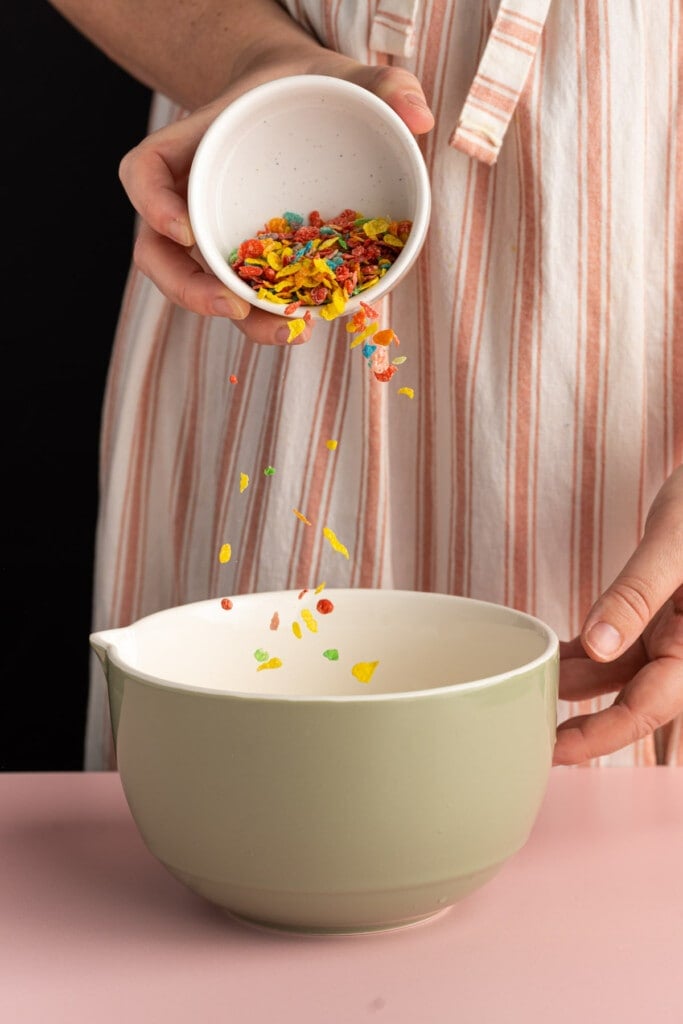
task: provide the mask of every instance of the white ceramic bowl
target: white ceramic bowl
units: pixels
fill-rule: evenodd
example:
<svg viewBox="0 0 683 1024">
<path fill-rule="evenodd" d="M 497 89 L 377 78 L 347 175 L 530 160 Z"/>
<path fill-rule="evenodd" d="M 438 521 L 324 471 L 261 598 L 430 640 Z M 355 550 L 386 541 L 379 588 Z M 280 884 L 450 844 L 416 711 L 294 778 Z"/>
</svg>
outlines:
<svg viewBox="0 0 683 1024">
<path fill-rule="evenodd" d="M 385 102 L 360 86 L 328 76 L 305 75 L 280 79 L 255 87 L 232 103 L 210 125 L 198 147 L 191 168 L 188 187 L 189 212 L 197 244 L 209 267 L 231 290 L 254 305 L 283 316 L 284 307 L 258 298 L 256 291 L 229 266 L 228 256 L 241 242 L 253 237 L 266 221 L 287 212 L 299 213 L 307 224 L 309 212 L 317 209 L 325 220 L 349 207 L 368 217 L 412 221 L 412 230 L 399 256 L 377 284 L 349 300 L 343 315 L 354 313 L 362 299 L 371 304 L 392 289 L 415 262 L 424 242 L 430 216 L 431 194 L 425 163 L 415 138 L 398 115 Z M 317 307 L 310 306 L 313 316 L 319 315 Z"/>
<path fill-rule="evenodd" d="M 447 595 L 381 590 L 324 590 L 334 607 L 328 614 L 317 613 L 318 595 L 283 592 L 236 597 L 229 612 L 216 599 L 165 610 L 123 628 L 90 635 L 106 675 L 120 777 L 134 819 L 150 851 L 187 887 L 237 916 L 278 928 L 337 933 L 388 928 L 434 916 L 486 883 L 527 840 L 547 787 L 555 735 L 559 644 L 553 631 L 535 618 L 501 606 Z M 353 674 L 354 665 L 378 661 L 368 683 Z M 279 668 L 259 670 L 265 656 L 282 660 Z M 317 630 L 305 625 L 309 611 Z M 276 611 L 280 628 L 270 629 Z"/>
</svg>

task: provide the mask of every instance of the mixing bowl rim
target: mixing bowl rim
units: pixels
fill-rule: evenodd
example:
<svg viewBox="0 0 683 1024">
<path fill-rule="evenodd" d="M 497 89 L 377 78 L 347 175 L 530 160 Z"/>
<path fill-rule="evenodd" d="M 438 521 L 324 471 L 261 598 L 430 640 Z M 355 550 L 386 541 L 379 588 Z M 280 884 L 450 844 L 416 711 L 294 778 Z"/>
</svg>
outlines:
<svg viewBox="0 0 683 1024">
<path fill-rule="evenodd" d="M 115 636 L 174 611 L 208 608 L 220 604 L 220 598 L 210 598 L 158 610 L 134 621 L 127 626 L 92 632 L 88 638 L 92 646 L 106 649 L 107 660 L 136 682 L 145 683 L 156 689 L 162 689 L 188 694 L 200 694 L 221 699 L 236 699 L 248 701 L 270 701 L 278 703 L 345 704 L 423 699 L 493 688 L 507 684 L 548 664 L 559 657 L 559 639 L 552 627 L 534 615 L 499 603 L 435 591 L 417 591 L 383 588 L 330 588 L 325 589 L 326 594 L 334 596 L 352 591 L 361 594 L 388 594 L 418 600 L 436 597 L 472 606 L 501 611 L 534 627 L 547 641 L 545 648 L 538 656 L 513 669 L 465 682 L 434 686 L 424 689 L 383 693 L 331 694 L 291 694 L 264 691 L 256 693 L 191 685 L 153 675 L 135 667 L 118 654 Z M 295 590 L 281 590 L 242 595 L 236 600 L 289 598 L 301 592 Z"/>
</svg>

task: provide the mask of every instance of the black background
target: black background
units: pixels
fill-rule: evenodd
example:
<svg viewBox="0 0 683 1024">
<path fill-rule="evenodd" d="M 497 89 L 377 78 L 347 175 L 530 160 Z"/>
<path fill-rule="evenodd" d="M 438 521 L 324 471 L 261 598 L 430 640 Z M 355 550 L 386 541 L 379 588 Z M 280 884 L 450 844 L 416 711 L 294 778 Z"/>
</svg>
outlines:
<svg viewBox="0 0 683 1024">
<path fill-rule="evenodd" d="M 0 14 L 3 41 L 2 198 L 4 407 L 3 512 L 1 579 L 4 594 L 3 667 L 0 685 L 0 771 L 82 771 L 88 671 L 94 535 L 97 504 L 97 460 L 102 396 L 115 326 L 129 264 L 134 222 L 132 209 L 118 180 L 118 160 L 145 134 L 150 93 L 82 36 L 46 2 L 3 4 Z"/>
</svg>

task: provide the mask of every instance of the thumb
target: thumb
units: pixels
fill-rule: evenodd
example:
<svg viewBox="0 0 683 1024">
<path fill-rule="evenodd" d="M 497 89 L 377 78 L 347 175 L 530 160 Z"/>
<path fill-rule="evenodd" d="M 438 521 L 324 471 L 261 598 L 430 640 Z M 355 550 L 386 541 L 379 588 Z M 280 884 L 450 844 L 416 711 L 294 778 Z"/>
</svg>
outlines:
<svg viewBox="0 0 683 1024">
<path fill-rule="evenodd" d="M 420 81 L 405 68 L 385 66 L 372 67 L 360 64 L 347 77 L 375 94 L 386 102 L 402 119 L 414 134 L 424 134 L 433 128 L 435 121 L 426 99 Z"/>
<path fill-rule="evenodd" d="M 659 492 L 650 510 L 641 542 L 618 576 L 594 604 L 585 621 L 581 634 L 581 641 L 588 655 L 598 661 L 611 661 L 634 643 L 655 615 L 683 582 L 683 468 L 676 470 Z"/>
</svg>

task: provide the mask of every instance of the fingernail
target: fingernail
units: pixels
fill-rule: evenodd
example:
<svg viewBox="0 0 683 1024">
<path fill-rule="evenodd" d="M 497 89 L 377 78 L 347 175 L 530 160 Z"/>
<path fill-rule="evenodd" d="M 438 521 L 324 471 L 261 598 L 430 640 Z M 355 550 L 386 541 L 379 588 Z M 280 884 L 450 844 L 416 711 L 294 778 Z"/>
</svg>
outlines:
<svg viewBox="0 0 683 1024">
<path fill-rule="evenodd" d="M 428 111 L 429 109 L 428 105 L 425 100 L 424 97 L 416 93 L 409 92 L 404 94 L 406 101 L 417 108 L 423 110 Z"/>
<path fill-rule="evenodd" d="M 587 643 L 595 653 L 601 656 L 606 657 L 613 655 L 622 646 L 622 636 L 611 624 L 601 621 L 594 624 L 589 631 L 586 638 Z"/>
<path fill-rule="evenodd" d="M 224 296 L 219 296 L 212 301 L 212 311 L 214 315 L 226 317 L 240 320 L 245 318 L 248 313 L 248 306 L 246 310 L 242 304 Z"/>
<path fill-rule="evenodd" d="M 181 245 L 187 247 L 193 245 L 193 238 L 189 227 L 185 222 L 175 219 L 170 222 L 169 229 L 172 238 Z"/>
</svg>

